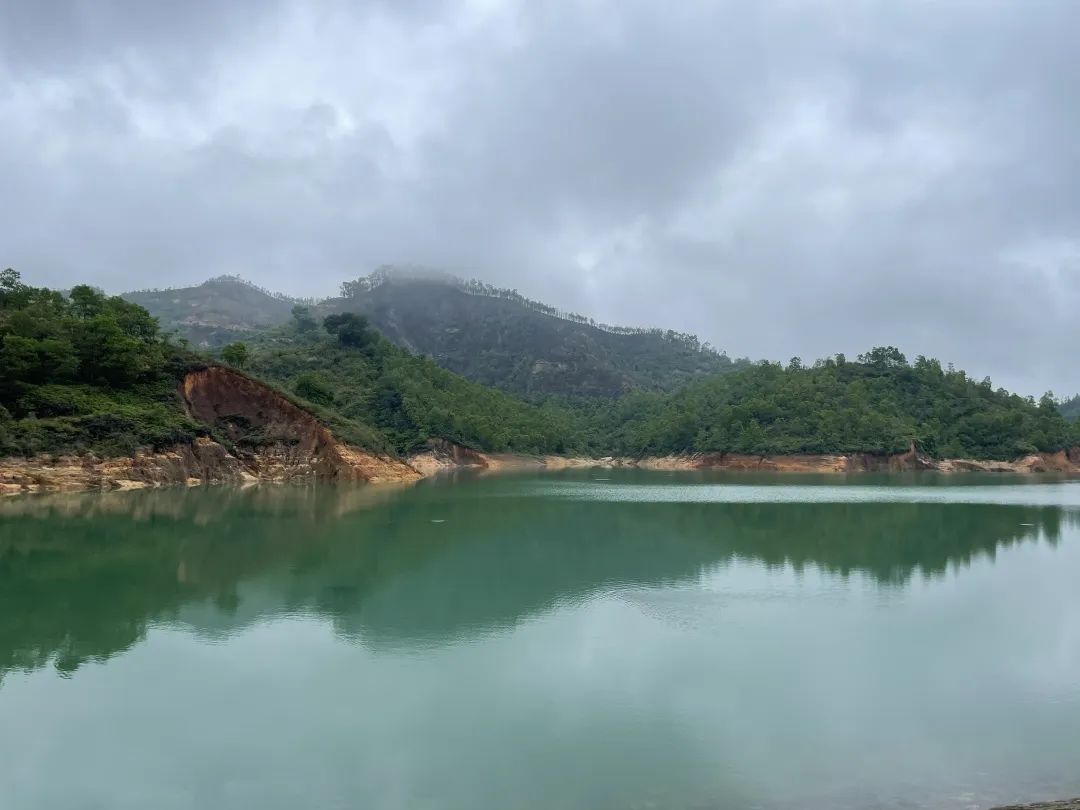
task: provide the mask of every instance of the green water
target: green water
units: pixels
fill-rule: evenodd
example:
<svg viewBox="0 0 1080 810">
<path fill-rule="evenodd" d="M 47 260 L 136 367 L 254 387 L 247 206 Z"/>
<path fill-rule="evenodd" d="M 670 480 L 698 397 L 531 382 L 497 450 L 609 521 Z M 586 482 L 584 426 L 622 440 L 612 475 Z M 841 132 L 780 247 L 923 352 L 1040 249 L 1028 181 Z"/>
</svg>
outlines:
<svg viewBox="0 0 1080 810">
<path fill-rule="evenodd" d="M 1080 795 L 1080 482 L 979 478 L 750 478 L 592 471 L 542 476 L 430 481 L 411 488 L 200 489 L 0 500 L 0 806 L 7 810 L 409 809 L 824 808 L 984 808 L 1000 801 Z"/>
</svg>

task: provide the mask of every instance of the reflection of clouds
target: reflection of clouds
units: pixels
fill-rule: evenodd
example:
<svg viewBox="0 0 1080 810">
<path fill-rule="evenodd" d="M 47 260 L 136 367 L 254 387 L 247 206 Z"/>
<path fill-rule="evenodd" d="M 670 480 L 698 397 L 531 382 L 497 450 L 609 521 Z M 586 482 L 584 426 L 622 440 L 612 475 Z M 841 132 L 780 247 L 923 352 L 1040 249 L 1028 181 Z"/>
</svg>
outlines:
<svg viewBox="0 0 1080 810">
<path fill-rule="evenodd" d="M 787 607 L 794 601 L 809 600 L 846 604 L 852 601 L 851 583 L 837 576 L 815 570 L 810 574 L 811 584 L 807 585 L 802 576 L 797 576 L 790 565 L 769 569 L 751 560 L 720 564 L 703 571 L 697 579 L 650 588 L 623 588 L 610 594 L 650 618 L 676 629 L 708 633 L 718 618 L 739 604 Z M 858 587 L 868 585 L 866 577 L 858 577 Z"/>
<path fill-rule="evenodd" d="M 408 806 L 605 807 L 804 807 L 813 810 L 990 805 L 1021 783 L 1033 795 L 1070 786 L 1080 712 L 1076 690 L 1080 535 L 1055 507 L 919 504 L 640 504 L 481 497 L 531 483 L 483 481 L 473 490 L 424 485 L 379 506 L 334 518 L 337 497 L 300 490 L 276 496 L 176 492 L 182 503 L 219 517 L 198 533 L 182 520 L 102 521 L 103 515 L 0 525 L 0 550 L 21 542 L 39 552 L 15 583 L 44 582 L 31 610 L 1 609 L 0 637 L 23 649 L 47 649 L 50 638 L 83 638 L 102 664 L 81 666 L 60 691 L 47 668 L 14 677 L 0 692 L 0 715 L 30 730 L 17 740 L 0 734 L 0 761 L 28 768 L 25 740 L 43 739 L 50 769 L 78 756 L 59 787 L 101 796 L 127 770 L 128 786 L 207 784 L 213 796 L 227 762 L 230 783 L 251 805 L 296 807 L 298 782 L 309 792 L 301 804 L 331 806 L 340 799 L 379 810 Z M 167 746 L 130 750 L 148 722 L 191 755 L 172 758 Z M 1024 521 L 1058 543 L 1001 541 L 1033 537 Z M 111 731 L 88 751 L 84 729 Z M 0 578 L 0 608 L 15 589 Z M 78 594 L 97 589 L 97 598 L 80 604 Z"/>
<path fill-rule="evenodd" d="M 1056 484 L 967 486 L 961 487 L 804 485 L 700 484 L 693 486 L 650 485 L 625 484 L 618 487 L 602 487 L 580 482 L 542 482 L 535 486 L 535 494 L 584 501 L 722 503 L 908 503 L 991 504 L 1023 506 L 1059 506 L 1068 508 L 1073 519 L 1080 519 L 1080 486 L 1068 483 Z M 1019 526 L 1034 525 L 1020 522 Z"/>
</svg>

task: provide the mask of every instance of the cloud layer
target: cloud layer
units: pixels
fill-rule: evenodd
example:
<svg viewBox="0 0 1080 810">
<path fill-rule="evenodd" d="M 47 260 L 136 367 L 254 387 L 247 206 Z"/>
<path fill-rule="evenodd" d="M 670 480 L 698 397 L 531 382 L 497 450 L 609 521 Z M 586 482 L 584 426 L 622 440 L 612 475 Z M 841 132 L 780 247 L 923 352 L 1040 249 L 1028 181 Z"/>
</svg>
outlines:
<svg viewBox="0 0 1080 810">
<path fill-rule="evenodd" d="M 0 203 L 0 264 L 15 266 L 34 282 L 63 285 L 86 279 L 112 290 L 188 284 L 227 271 L 294 294 L 322 294 L 384 262 L 420 263 L 454 269 L 602 319 L 686 328 L 740 356 L 812 358 L 886 343 L 949 360 L 1025 393 L 1080 390 L 1080 102 L 1074 55 L 1080 5 L 1070 2 L 711 2 L 464 0 L 143 3 L 138 0 L 9 0 L 0 10 L 0 165 L 6 191 Z"/>
</svg>

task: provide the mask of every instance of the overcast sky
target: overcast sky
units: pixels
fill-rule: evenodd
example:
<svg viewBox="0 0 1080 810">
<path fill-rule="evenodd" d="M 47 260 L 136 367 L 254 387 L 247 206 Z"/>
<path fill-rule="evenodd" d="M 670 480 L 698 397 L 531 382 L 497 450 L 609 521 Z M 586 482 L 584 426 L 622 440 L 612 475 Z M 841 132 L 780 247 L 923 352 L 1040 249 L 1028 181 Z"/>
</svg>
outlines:
<svg viewBox="0 0 1080 810">
<path fill-rule="evenodd" d="M 14 265 L 30 282 L 62 286 L 85 280 L 110 290 L 183 285 L 228 272 L 294 294 L 321 295 L 385 262 L 446 267 L 606 321 L 687 329 L 738 356 L 806 359 L 883 344 L 938 357 L 1024 393 L 1080 390 L 1080 93 L 1076 56 L 1080 3 L 1069 0 L 938 2 L 639 2 L 635 0 L 384 0 L 380 2 L 63 0 L 5 0 L 0 6 L 0 266 Z"/>
</svg>

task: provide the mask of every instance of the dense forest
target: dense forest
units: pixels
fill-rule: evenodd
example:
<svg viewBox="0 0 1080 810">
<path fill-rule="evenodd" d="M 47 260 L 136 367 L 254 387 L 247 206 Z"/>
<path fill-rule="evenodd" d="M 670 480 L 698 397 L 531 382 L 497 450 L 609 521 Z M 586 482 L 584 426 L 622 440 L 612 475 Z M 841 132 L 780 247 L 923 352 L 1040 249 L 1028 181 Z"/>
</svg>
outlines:
<svg viewBox="0 0 1080 810">
<path fill-rule="evenodd" d="M 362 317 L 349 312 L 325 317 L 320 325 L 307 307 L 295 307 L 293 322 L 244 345 L 242 364 L 251 372 L 310 403 L 381 430 L 395 449 L 403 453 L 419 448 L 431 437 L 445 438 L 476 449 L 533 453 L 561 453 L 584 449 L 575 443 L 577 433 L 574 413 L 554 405 L 538 406 L 467 380 L 438 366 L 431 359 L 414 356 L 387 340 Z M 236 350 L 232 345 L 222 350 L 223 359 Z"/>
<path fill-rule="evenodd" d="M 1080 421 L 1080 393 L 1064 400 L 1059 404 L 1059 408 L 1065 418 L 1070 421 L 1075 422 Z"/>
<path fill-rule="evenodd" d="M 157 322 L 141 307 L 117 297 L 109 297 L 86 285 L 76 286 L 67 294 L 23 284 L 17 272 L 9 269 L 0 274 L 0 454 L 24 454 L 61 449 L 85 450 L 108 454 L 125 454 L 143 446 L 162 447 L 192 440 L 201 430 L 182 412 L 176 393 L 177 381 L 194 358 L 162 339 Z"/>
<path fill-rule="evenodd" d="M 899 453 L 914 447 L 931 456 L 1004 459 L 1080 445 L 1080 423 L 1066 418 L 1077 399 L 1059 403 L 1049 394 L 1038 401 L 1009 393 L 921 355 L 911 362 L 895 347 L 876 348 L 852 361 L 840 355 L 805 366 L 796 358 L 786 365 L 765 362 L 694 379 L 673 392 L 638 388 L 618 397 L 549 396 L 530 401 L 473 382 L 395 344 L 355 311 L 324 314 L 308 305 L 292 304 L 288 322 L 202 356 L 162 332 L 144 308 L 81 284 L 66 294 L 25 285 L 13 270 L 0 274 L 0 452 L 11 455 L 68 449 L 125 455 L 138 447 L 164 448 L 209 431 L 186 417 L 176 389 L 184 372 L 209 362 L 225 362 L 281 388 L 349 440 L 373 449 L 408 453 L 439 437 L 479 450 L 628 456 L 729 452 L 752 454 L 839 453 Z"/>
<path fill-rule="evenodd" d="M 874 349 L 852 362 L 840 355 L 806 367 L 796 358 L 787 367 L 766 362 L 738 372 L 693 383 L 670 397 L 637 396 L 615 404 L 613 414 L 599 413 L 600 433 L 616 451 L 632 455 L 683 452 L 734 452 L 756 454 L 831 453 L 899 453 L 914 446 L 930 456 L 1004 460 L 1039 451 L 1054 451 L 1080 443 L 1080 425 L 1066 422 L 1051 394 L 1037 401 L 993 388 L 988 380 L 974 381 L 962 371 L 942 367 L 940 361 L 919 356 L 912 364 L 894 347 Z"/>
<path fill-rule="evenodd" d="M 894 347 L 877 348 L 851 362 L 841 355 L 805 367 L 797 358 L 787 365 L 764 363 L 693 382 L 674 394 L 640 391 L 612 400 L 549 398 L 541 404 L 527 403 L 469 382 L 436 366 L 430 359 L 412 356 L 386 341 L 360 315 L 344 314 L 328 317 L 322 330 L 307 308 L 296 307 L 294 323 L 262 339 L 251 351 L 250 369 L 302 397 L 382 429 L 400 451 L 409 451 L 435 435 L 478 449 L 635 456 L 680 453 L 727 452 L 754 454 L 840 453 L 902 453 L 914 446 L 930 456 L 1010 459 L 1034 452 L 1054 451 L 1080 443 L 1080 425 L 1067 422 L 1050 394 L 1037 401 L 1011 394 L 923 356 L 911 363 Z"/>
</svg>

